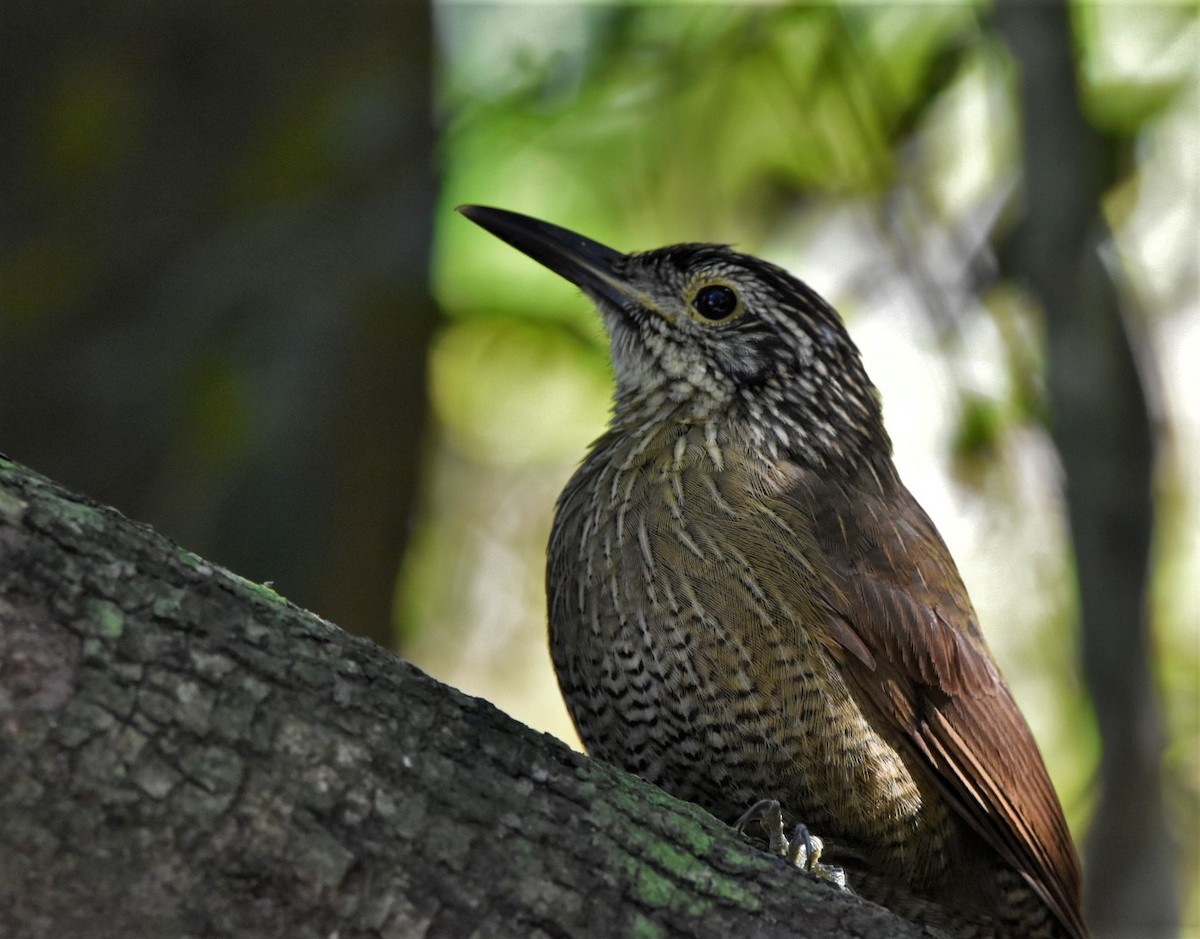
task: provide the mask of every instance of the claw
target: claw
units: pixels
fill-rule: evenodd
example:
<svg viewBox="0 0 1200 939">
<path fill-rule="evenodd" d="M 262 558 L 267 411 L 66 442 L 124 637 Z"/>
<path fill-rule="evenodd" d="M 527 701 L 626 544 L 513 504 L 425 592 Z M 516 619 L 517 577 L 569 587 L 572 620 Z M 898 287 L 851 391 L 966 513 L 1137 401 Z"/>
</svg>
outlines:
<svg viewBox="0 0 1200 939">
<path fill-rule="evenodd" d="M 804 824 L 797 825 L 790 840 L 784 835 L 781 805 L 778 800 L 764 799 L 752 805 L 735 823 L 736 830 L 744 834 L 746 827 L 751 821 L 757 820 L 768 837 L 770 851 L 793 865 L 846 889 L 846 876 L 841 868 L 824 865 L 819 862 L 825 845 L 820 838 L 811 834 Z"/>
<path fill-rule="evenodd" d="M 763 799 L 751 806 L 735 823 L 736 830 L 743 834 L 750 821 L 757 819 L 768 838 L 770 852 L 782 857 L 789 857 L 790 848 L 788 840 L 783 832 L 783 822 L 781 806 L 777 799 Z"/>
<path fill-rule="evenodd" d="M 792 842 L 787 855 L 788 859 L 794 866 L 801 867 L 808 872 L 813 872 L 823 849 L 823 843 L 820 839 L 812 835 L 804 824 L 798 824 L 793 834 Z"/>
<path fill-rule="evenodd" d="M 805 825 L 799 824 L 794 831 L 792 845 L 788 857 L 793 864 L 811 874 L 833 883 L 842 889 L 847 889 L 846 874 L 841 868 L 820 863 L 820 858 L 824 849 L 823 841 L 817 836 L 811 834 Z M 803 851 L 803 860 L 798 856 Z"/>
</svg>

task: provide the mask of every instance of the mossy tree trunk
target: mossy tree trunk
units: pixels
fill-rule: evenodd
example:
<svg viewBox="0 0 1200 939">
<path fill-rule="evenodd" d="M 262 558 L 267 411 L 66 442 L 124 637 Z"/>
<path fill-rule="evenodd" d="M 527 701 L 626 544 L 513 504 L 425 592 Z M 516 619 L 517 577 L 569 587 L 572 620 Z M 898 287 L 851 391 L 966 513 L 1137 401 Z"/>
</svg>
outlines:
<svg viewBox="0 0 1200 939">
<path fill-rule="evenodd" d="M 0 458 L 0 936 L 33 937 L 378 936 L 839 936 L 914 937 L 923 933 L 882 910 L 781 865 L 704 812 L 517 724 L 488 704 L 442 686 L 381 648 L 306 613 L 271 592 L 191 555 L 148 529 Z"/>
</svg>

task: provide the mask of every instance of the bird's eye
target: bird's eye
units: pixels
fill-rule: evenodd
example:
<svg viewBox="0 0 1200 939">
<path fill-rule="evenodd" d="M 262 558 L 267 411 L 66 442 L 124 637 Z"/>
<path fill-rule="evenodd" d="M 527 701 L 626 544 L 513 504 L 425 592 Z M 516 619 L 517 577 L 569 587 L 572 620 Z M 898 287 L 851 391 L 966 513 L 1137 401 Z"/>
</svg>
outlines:
<svg viewBox="0 0 1200 939">
<path fill-rule="evenodd" d="M 738 297 L 733 289 L 724 285 L 717 284 L 704 287 L 697 292 L 692 302 L 694 308 L 705 320 L 716 321 L 724 320 L 733 314 L 738 308 Z"/>
</svg>

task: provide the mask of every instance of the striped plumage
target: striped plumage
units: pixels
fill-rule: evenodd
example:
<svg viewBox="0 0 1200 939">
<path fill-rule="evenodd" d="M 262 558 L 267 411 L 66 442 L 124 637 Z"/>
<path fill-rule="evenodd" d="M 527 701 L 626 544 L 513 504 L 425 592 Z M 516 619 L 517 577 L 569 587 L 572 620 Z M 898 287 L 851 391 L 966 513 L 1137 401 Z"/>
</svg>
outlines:
<svg viewBox="0 0 1200 939">
<path fill-rule="evenodd" d="M 547 581 L 552 657 L 566 701 L 589 753 L 621 765 L 732 822 L 756 799 L 777 798 L 789 823 L 803 822 L 825 842 L 824 860 L 844 868 L 853 889 L 913 919 L 964 937 L 1083 937 L 1078 862 L 1059 804 L 1034 741 L 985 645 L 962 580 L 939 534 L 896 475 L 877 397 L 838 315 L 808 288 L 777 267 L 714 245 L 683 245 L 627 256 L 559 228 L 508 212 L 470 207 L 467 216 L 582 287 L 598 303 L 611 339 L 618 390 L 611 427 L 594 445 L 559 500 L 549 551 Z"/>
</svg>

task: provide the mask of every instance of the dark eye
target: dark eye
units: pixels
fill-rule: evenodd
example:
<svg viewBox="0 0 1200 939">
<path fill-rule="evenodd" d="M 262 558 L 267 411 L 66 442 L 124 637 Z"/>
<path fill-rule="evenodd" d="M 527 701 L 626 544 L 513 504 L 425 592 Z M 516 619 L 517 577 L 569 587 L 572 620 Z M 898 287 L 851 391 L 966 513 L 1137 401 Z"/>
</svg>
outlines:
<svg viewBox="0 0 1200 939">
<path fill-rule="evenodd" d="M 693 306 L 700 315 L 708 320 L 717 321 L 727 318 L 736 311 L 738 304 L 738 297 L 734 290 L 727 286 L 721 285 L 710 285 L 699 290 L 692 302 Z"/>
</svg>

